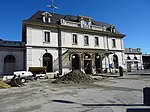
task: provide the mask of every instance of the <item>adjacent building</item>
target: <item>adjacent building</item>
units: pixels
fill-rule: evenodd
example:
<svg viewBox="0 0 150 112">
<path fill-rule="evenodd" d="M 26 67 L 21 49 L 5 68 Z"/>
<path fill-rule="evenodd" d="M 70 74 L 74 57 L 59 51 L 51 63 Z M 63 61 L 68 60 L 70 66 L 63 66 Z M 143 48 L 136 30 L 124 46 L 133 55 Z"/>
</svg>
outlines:
<svg viewBox="0 0 150 112">
<path fill-rule="evenodd" d="M 124 46 L 123 39 L 126 36 L 117 30 L 115 26 L 110 24 L 96 21 L 90 17 L 78 15 L 79 16 L 66 15 L 54 14 L 47 12 L 42 11 L 38 11 L 28 19 L 23 21 L 23 25 L 22 34 L 23 32 L 22 41 L 26 44 L 25 48 L 26 50 L 25 54 L 26 58 L 26 71 L 31 67 L 40 67 L 47 66 L 47 72 L 53 72 L 58 71 L 60 75 L 65 70 L 79 69 L 88 74 L 99 73 L 109 70 L 110 67 L 117 70 L 119 66 L 124 66 L 125 64 Z"/>
<path fill-rule="evenodd" d="M 140 48 L 135 48 L 137 49 L 133 48 L 126 48 L 125 51 L 125 64 L 126 66 L 125 67 L 128 72 L 131 72 L 133 70 L 139 70 L 143 69 L 143 64 L 142 53 Z"/>
<path fill-rule="evenodd" d="M 25 70 L 25 62 L 26 64 L 25 59 L 25 43 L 16 41 L 7 41 L 0 39 L 0 76 L 4 75 L 2 74 L 8 75 L 12 74 L 14 71 L 21 70 Z"/>
<path fill-rule="evenodd" d="M 150 54 L 143 54 L 142 57 L 143 61 L 143 65 L 144 69 L 150 69 Z"/>
</svg>

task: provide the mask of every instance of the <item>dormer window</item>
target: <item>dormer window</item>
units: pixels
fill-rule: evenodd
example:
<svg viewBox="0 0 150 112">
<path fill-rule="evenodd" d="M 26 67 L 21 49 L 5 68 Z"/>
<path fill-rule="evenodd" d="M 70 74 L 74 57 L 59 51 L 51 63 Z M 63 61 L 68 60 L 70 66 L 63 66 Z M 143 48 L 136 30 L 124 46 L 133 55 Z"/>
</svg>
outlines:
<svg viewBox="0 0 150 112">
<path fill-rule="evenodd" d="M 115 26 L 112 26 L 112 33 L 115 33 L 116 31 Z"/>
<path fill-rule="evenodd" d="M 116 29 L 115 26 L 112 25 L 108 27 L 107 30 L 113 33 L 116 33 Z"/>
<path fill-rule="evenodd" d="M 132 52 L 132 48 L 129 48 L 129 52 Z"/>
<path fill-rule="evenodd" d="M 111 30 L 112 33 L 115 33 L 116 31 L 116 30 L 115 26 L 112 25 L 110 30 Z"/>
<path fill-rule="evenodd" d="M 46 23 L 50 23 L 51 21 L 51 16 L 53 15 L 49 14 L 51 13 L 45 12 L 43 13 L 42 14 L 43 18 L 43 22 Z"/>
</svg>

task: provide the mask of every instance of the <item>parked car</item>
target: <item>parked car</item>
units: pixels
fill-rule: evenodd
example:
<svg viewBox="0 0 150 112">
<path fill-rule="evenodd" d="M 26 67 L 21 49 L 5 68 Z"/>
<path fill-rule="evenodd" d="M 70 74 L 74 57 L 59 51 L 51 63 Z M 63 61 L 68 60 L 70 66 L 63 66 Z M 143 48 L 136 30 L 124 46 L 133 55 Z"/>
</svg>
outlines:
<svg viewBox="0 0 150 112">
<path fill-rule="evenodd" d="M 13 75 L 19 76 L 20 75 L 21 82 L 24 82 L 22 83 L 26 82 L 27 79 L 31 79 L 33 75 L 30 71 L 17 71 L 13 73 L 15 74 Z"/>
<path fill-rule="evenodd" d="M 36 78 L 43 79 L 48 79 L 48 78 L 47 74 L 41 73 L 40 74 L 36 74 Z"/>
<path fill-rule="evenodd" d="M 6 83 L 10 82 L 10 81 L 14 76 L 14 75 L 18 76 L 20 75 L 20 78 L 22 83 L 26 82 L 26 80 L 31 79 L 32 79 L 33 74 L 31 72 L 27 71 L 15 71 L 13 74 L 13 75 L 9 75 L 3 76 L 3 81 L 8 82 Z"/>
</svg>

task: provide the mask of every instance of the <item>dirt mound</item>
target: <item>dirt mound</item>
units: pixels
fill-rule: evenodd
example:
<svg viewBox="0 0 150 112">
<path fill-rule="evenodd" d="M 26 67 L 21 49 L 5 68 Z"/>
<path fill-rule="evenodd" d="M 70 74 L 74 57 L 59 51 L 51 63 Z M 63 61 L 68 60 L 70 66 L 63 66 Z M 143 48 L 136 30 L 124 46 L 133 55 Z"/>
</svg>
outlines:
<svg viewBox="0 0 150 112">
<path fill-rule="evenodd" d="M 81 83 L 91 83 L 95 81 L 87 74 L 86 74 L 79 70 L 74 70 L 70 72 L 71 73 L 66 74 L 63 76 L 53 81 L 52 83 L 61 83 L 66 84 Z"/>
<path fill-rule="evenodd" d="M 12 87 L 4 82 L 5 81 L 0 80 L 0 88 L 4 89 L 5 88 L 9 88 Z"/>
</svg>

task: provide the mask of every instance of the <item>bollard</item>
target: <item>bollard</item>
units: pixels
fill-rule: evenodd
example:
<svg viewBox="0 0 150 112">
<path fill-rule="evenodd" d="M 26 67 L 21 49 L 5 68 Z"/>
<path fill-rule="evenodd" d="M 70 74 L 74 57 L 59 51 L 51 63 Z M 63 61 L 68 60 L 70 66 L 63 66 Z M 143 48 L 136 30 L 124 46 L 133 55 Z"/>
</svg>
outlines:
<svg viewBox="0 0 150 112">
<path fill-rule="evenodd" d="M 143 101 L 145 105 L 150 106 L 150 87 L 145 87 L 143 90 L 143 98 L 144 96 L 143 100 L 145 101 Z"/>
<path fill-rule="evenodd" d="M 120 65 L 119 67 L 119 70 L 120 76 L 123 76 L 123 69 Z"/>
</svg>

